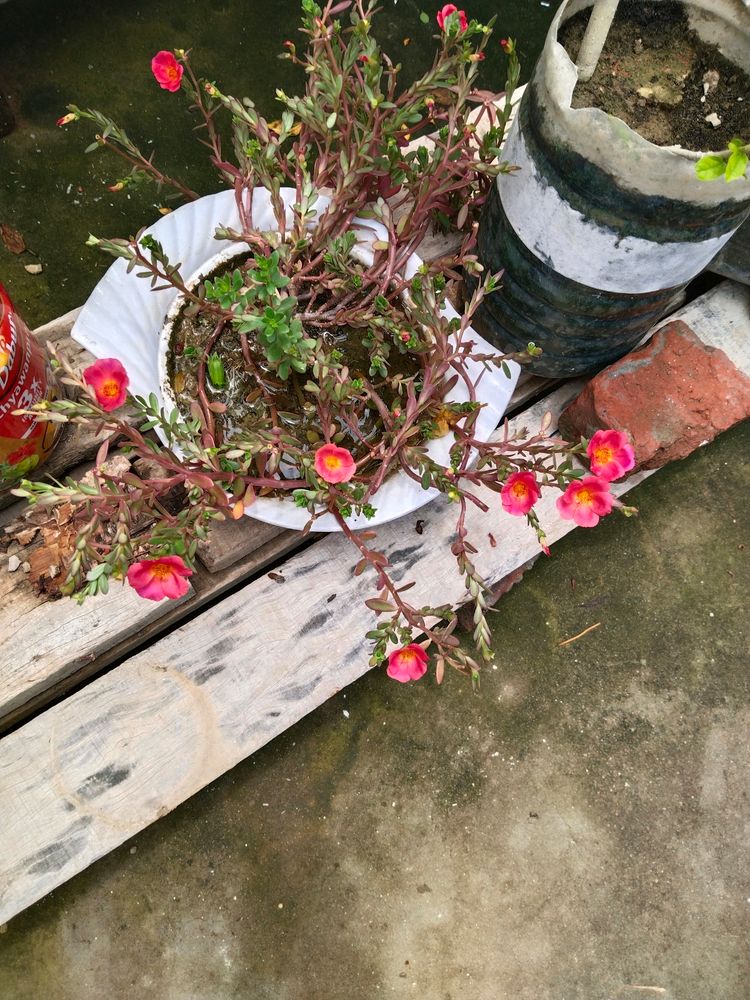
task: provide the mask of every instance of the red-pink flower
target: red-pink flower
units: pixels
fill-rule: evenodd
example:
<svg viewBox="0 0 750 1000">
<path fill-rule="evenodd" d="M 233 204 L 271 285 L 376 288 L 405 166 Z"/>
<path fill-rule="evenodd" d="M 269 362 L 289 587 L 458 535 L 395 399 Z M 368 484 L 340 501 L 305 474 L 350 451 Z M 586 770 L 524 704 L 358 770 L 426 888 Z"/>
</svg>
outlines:
<svg viewBox="0 0 750 1000">
<path fill-rule="evenodd" d="M 347 449 L 328 443 L 316 449 L 314 463 L 316 471 L 321 478 L 328 483 L 335 484 L 349 481 L 354 475 L 356 470 L 356 464 L 352 455 Z"/>
<path fill-rule="evenodd" d="M 153 74 L 161 88 L 171 92 L 175 92 L 180 89 L 184 68 L 177 60 L 172 52 L 165 50 L 161 50 L 152 58 L 151 65 Z"/>
<path fill-rule="evenodd" d="M 533 473 L 526 471 L 512 473 L 507 479 L 501 491 L 501 498 L 503 509 L 508 513 L 519 516 L 525 516 L 539 499 L 541 492 Z"/>
<path fill-rule="evenodd" d="M 557 499 L 556 505 L 561 516 L 565 519 L 571 519 L 578 525 L 584 527 L 594 527 L 598 522 L 600 518 L 610 513 L 616 502 L 615 498 L 609 493 L 609 482 L 595 476 L 584 476 L 581 480 L 573 481 L 567 488 L 562 496 Z"/>
<path fill-rule="evenodd" d="M 111 358 L 100 359 L 83 371 L 83 379 L 86 384 L 91 386 L 94 390 L 97 402 L 103 409 L 109 412 L 121 406 L 126 400 L 129 380 L 126 370 L 118 359 Z"/>
<path fill-rule="evenodd" d="M 590 461 L 590 469 L 593 474 L 608 481 L 617 480 L 635 467 L 635 454 L 626 434 L 616 430 L 599 430 L 591 438 L 587 450 Z"/>
<path fill-rule="evenodd" d="M 158 601 L 165 597 L 175 599 L 184 596 L 190 587 L 187 578 L 194 572 L 188 568 L 181 557 L 174 555 L 138 561 L 131 565 L 127 573 L 128 582 L 142 598 Z"/>
<path fill-rule="evenodd" d="M 420 679 L 426 672 L 429 658 L 424 649 L 417 644 L 411 644 L 389 653 L 387 675 L 393 679 L 403 683 Z"/>
<path fill-rule="evenodd" d="M 446 31 L 445 26 L 446 22 L 451 15 L 457 14 L 459 19 L 459 28 L 460 32 L 464 32 L 468 26 L 468 22 L 466 14 L 464 10 L 458 10 L 454 4 L 445 4 L 440 11 L 438 11 L 436 17 L 438 25 L 441 31 Z"/>
</svg>

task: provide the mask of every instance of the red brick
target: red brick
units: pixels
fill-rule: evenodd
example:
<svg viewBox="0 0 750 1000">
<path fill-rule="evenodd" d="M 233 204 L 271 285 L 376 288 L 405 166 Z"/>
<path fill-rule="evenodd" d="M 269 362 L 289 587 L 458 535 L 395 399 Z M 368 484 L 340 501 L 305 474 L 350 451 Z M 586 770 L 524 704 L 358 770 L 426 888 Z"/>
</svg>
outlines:
<svg viewBox="0 0 750 1000">
<path fill-rule="evenodd" d="M 644 347 L 631 353 L 594 377 L 560 417 L 560 431 L 570 439 L 593 434 L 597 429 L 612 428 L 629 432 L 635 448 L 637 468 L 652 469 L 684 457 L 722 432 L 750 415 L 750 381 L 721 350 L 704 344 L 684 322 L 674 321 L 662 327 Z"/>
</svg>

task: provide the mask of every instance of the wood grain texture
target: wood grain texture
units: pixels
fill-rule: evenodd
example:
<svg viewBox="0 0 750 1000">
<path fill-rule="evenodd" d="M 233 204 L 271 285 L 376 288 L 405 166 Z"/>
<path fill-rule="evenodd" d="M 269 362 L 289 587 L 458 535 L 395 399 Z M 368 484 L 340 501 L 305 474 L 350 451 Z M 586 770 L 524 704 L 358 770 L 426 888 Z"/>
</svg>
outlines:
<svg viewBox="0 0 750 1000">
<path fill-rule="evenodd" d="M 292 549 L 297 533 L 247 517 L 243 517 L 238 520 L 229 519 L 213 526 L 208 542 L 201 542 L 198 547 L 198 557 L 208 571 L 216 573 L 225 569 L 275 539 L 279 542 L 282 548 Z"/>
<path fill-rule="evenodd" d="M 0 741 L 0 884 L 0 922 L 6 920 L 164 814 L 274 737 L 367 670 L 367 651 L 361 637 L 374 618 L 362 603 L 371 593 L 370 576 L 353 577 L 350 547 L 340 535 L 330 535 L 286 561 L 277 575 L 257 579 Z M 378 529 L 378 546 L 391 558 L 396 580 L 416 579 L 413 602 L 462 602 L 466 596 L 461 578 L 446 556 L 446 543 L 453 532 L 455 509 L 439 500 L 420 511 L 421 535 L 415 531 L 416 514 Z M 722 347 L 742 370 L 750 372 L 750 290 L 725 284 L 678 313 L 706 343 Z M 506 576 L 537 552 L 535 539 L 523 521 L 503 514 L 496 494 L 487 494 L 488 515 L 471 510 L 468 520 L 479 569 L 491 585 Z M 557 415 L 582 387 L 580 382 L 567 384 L 510 422 L 534 432 L 547 410 Z M 537 509 L 551 543 L 570 531 L 573 524 L 558 517 L 553 491 L 545 491 Z M 644 473 L 614 487 L 620 495 L 653 473 Z M 490 526 L 498 545 L 489 543 Z"/>
<path fill-rule="evenodd" d="M 134 635 L 168 611 L 168 602 L 143 601 L 130 587 L 118 587 L 105 597 L 95 597 L 80 605 L 71 600 L 45 600 L 39 597 L 20 569 L 14 573 L 0 572 L 0 607 L 2 611 L 0 622 L 0 718 L 107 651 L 113 644 Z M 193 588 L 181 603 L 189 599 Z"/>
<path fill-rule="evenodd" d="M 362 636 L 374 618 L 362 602 L 373 592 L 368 573 L 355 579 L 350 545 L 339 535 L 331 535 L 285 562 L 278 579 L 260 578 L 0 741 L 0 814 L 9 818 L 0 831 L 0 921 L 6 920 L 196 792 L 366 671 L 368 654 Z M 419 512 L 423 533 L 415 532 L 416 514 L 380 528 L 377 542 L 393 561 L 396 580 L 417 579 L 415 601 L 463 601 L 464 583 L 446 555 L 445 541 L 453 531 L 455 507 L 436 501 Z M 537 548 L 534 536 L 521 520 L 502 514 L 496 494 L 486 496 L 492 512 L 486 516 L 469 515 L 480 568 L 492 583 L 529 559 Z M 576 382 L 524 414 L 520 423 L 535 428 L 548 408 L 559 411 L 581 387 Z M 571 523 L 558 520 L 551 492 L 543 498 L 540 515 L 552 542 L 570 530 Z M 493 549 L 488 537 L 489 524 L 499 544 Z"/>
<path fill-rule="evenodd" d="M 181 602 L 160 602 L 157 606 L 161 613 L 144 619 L 139 606 L 132 617 L 136 628 L 126 628 L 107 645 L 92 651 L 89 659 L 74 655 L 62 669 L 59 664 L 54 672 L 43 673 L 44 665 L 42 660 L 36 662 L 37 673 L 28 672 L 26 687 L 17 682 L 15 705 L 3 708 L 0 718 L 0 735 L 49 705 L 103 670 L 108 666 L 121 660 L 130 653 L 156 640 L 187 618 L 195 615 L 202 607 L 219 598 L 228 590 L 274 566 L 293 552 L 310 542 L 296 534 L 290 539 L 283 533 L 269 539 L 257 548 L 253 548 L 221 571 L 211 572 L 199 566 L 191 579 L 192 597 Z M 0 692 L 2 688 L 2 647 L 0 647 Z M 64 623 L 63 632 L 70 627 Z M 113 596 L 116 601 L 119 588 Z"/>
<path fill-rule="evenodd" d="M 209 572 L 198 571 L 192 579 L 193 596 L 178 604 L 139 602 L 127 589 L 115 585 L 109 594 L 79 607 L 71 600 L 50 601 L 38 595 L 21 570 L 9 574 L 6 557 L 0 556 L 0 733 L 128 653 L 132 649 L 189 616 L 230 587 L 254 575 L 309 542 L 298 535 L 249 518 L 217 524 L 208 543 L 199 548 L 199 558 Z M 547 381 L 524 375 L 510 405 L 518 408 L 524 399 L 541 391 Z M 22 506 L 20 502 L 0 513 L 0 528 L 18 516 Z M 44 656 L 47 629 L 54 628 L 57 637 L 54 653 Z M 91 466 L 84 464 L 66 472 L 77 476 Z M 34 637 L 30 642 L 24 638 L 26 633 Z M 23 622 L 23 634 L 17 623 Z"/>
</svg>

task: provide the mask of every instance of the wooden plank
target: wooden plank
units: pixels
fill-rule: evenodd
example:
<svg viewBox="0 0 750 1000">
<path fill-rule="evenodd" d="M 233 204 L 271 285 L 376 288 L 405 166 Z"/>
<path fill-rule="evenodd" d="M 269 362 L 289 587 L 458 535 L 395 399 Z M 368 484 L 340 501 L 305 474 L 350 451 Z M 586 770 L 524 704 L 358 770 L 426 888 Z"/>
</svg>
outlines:
<svg viewBox="0 0 750 1000">
<path fill-rule="evenodd" d="M 311 542 L 297 533 L 281 532 L 258 547 L 249 547 L 248 551 L 221 571 L 211 572 L 199 566 L 191 579 L 192 597 L 181 602 L 160 602 L 155 606 L 161 613 L 144 620 L 138 607 L 134 616 L 137 626 L 135 630 L 127 629 L 117 639 L 85 658 L 79 657 L 78 665 L 69 661 L 64 669 L 43 672 L 45 664 L 39 661 L 37 675 L 28 674 L 26 686 L 19 682 L 15 686 L 15 706 L 4 708 L 0 717 L 0 735 L 42 710 L 109 666 L 120 661 L 129 654 L 151 643 L 235 586 L 272 568 L 293 552 Z M 0 648 L 0 690 L 4 690 L 2 661 L 2 648 Z"/>
<path fill-rule="evenodd" d="M 367 653 L 361 637 L 373 619 L 363 603 L 373 587 L 368 575 L 352 577 L 353 556 L 344 537 L 333 534 L 283 564 L 283 583 L 261 577 L 0 741 L 0 814 L 7 818 L 0 830 L 0 922 L 4 921 L 185 800 L 367 670 Z M 445 540 L 453 530 L 455 509 L 437 500 L 419 512 L 423 533 L 415 532 L 416 515 L 379 528 L 378 544 L 394 563 L 397 578 L 418 580 L 415 601 L 460 601 L 466 596 L 460 575 L 446 560 Z M 526 524 L 502 513 L 496 493 L 486 495 L 492 511 L 484 518 L 472 512 L 469 519 L 481 569 L 492 583 L 526 561 L 538 547 Z M 522 424 L 537 425 L 548 408 L 558 411 L 582 386 L 575 382 L 523 415 Z M 557 516 L 551 491 L 542 499 L 540 516 L 553 542 L 571 528 Z M 493 549 L 487 534 L 490 523 L 499 545 Z"/>
<path fill-rule="evenodd" d="M 236 563 L 236 571 L 210 583 L 201 576 L 193 578 L 198 592 L 181 607 L 134 602 L 132 596 L 117 588 L 109 595 L 81 608 L 70 601 L 48 602 L 38 597 L 20 571 L 8 575 L 4 560 L 0 565 L 0 638 L 0 731 L 47 703 L 45 691 L 55 698 L 126 654 L 148 636 L 153 637 L 185 618 L 230 586 L 253 576 L 266 566 L 298 547 L 301 541 L 292 533 L 280 533 L 273 527 L 249 520 L 220 526 L 215 542 L 202 550 L 200 559 L 212 572 L 222 572 Z M 748 313 L 738 287 L 724 284 L 679 314 L 710 338 L 712 329 L 732 329 L 737 317 Z M 534 399 L 554 382 L 523 373 L 508 412 L 515 412 L 525 399 Z M 74 313 L 39 331 L 63 346 Z M 45 631 L 54 626 L 59 637 L 54 655 L 44 657 Z M 35 637 L 29 644 L 15 626 L 21 620 L 24 624 L 24 632 Z M 81 348 L 69 348 L 85 361 Z M 12 508 L 6 516 L 16 514 Z"/>
<path fill-rule="evenodd" d="M 367 654 L 360 638 L 373 619 L 362 603 L 372 590 L 368 576 L 352 577 L 352 554 L 341 535 L 330 535 L 286 562 L 279 574 L 254 581 L 0 741 L 0 814 L 6 819 L 0 833 L 0 922 L 6 920 L 193 794 L 367 670 Z M 453 531 L 455 510 L 439 500 L 420 510 L 421 534 L 414 531 L 415 515 L 379 528 L 378 545 L 392 561 L 397 579 L 416 579 L 413 602 L 461 602 L 466 596 L 460 575 L 446 561 L 446 543 Z M 750 289 L 724 284 L 678 314 L 705 342 L 724 349 L 740 369 L 750 374 Z M 496 494 L 486 494 L 488 515 L 470 509 L 468 524 L 481 572 L 491 585 L 528 561 L 538 547 L 524 522 L 503 514 Z M 534 430 L 547 410 L 557 414 L 582 387 L 580 382 L 565 385 L 511 422 Z M 553 491 L 545 491 L 537 511 L 552 543 L 573 527 L 557 515 Z M 652 473 L 645 473 L 614 487 L 621 495 Z M 498 544 L 489 542 L 488 524 Z"/>
<path fill-rule="evenodd" d="M 190 593 L 179 601 L 143 601 L 127 586 L 114 585 L 109 594 L 89 599 L 81 606 L 71 599 L 51 599 L 38 593 L 21 568 L 9 573 L 7 555 L 2 558 L 0 573 L 0 732 L 49 700 L 60 695 L 157 634 L 194 612 L 230 587 L 255 574 L 306 543 L 298 534 L 246 519 L 234 535 L 234 550 L 219 524 L 216 561 L 206 549 L 205 560 L 213 564 L 213 572 L 198 570 L 191 579 Z M 17 550 L 20 559 L 29 555 L 32 548 Z M 15 507 L 3 513 L 3 522 L 15 512 Z"/>
<path fill-rule="evenodd" d="M 0 718 L 64 677 L 69 675 L 106 652 L 113 644 L 131 637 L 136 641 L 140 631 L 168 611 L 167 602 L 144 602 L 130 587 L 118 588 L 109 595 L 88 600 L 82 606 L 71 600 L 47 600 L 40 598 L 20 570 L 14 573 L 0 572 L 0 605 L 2 612 L 0 651 Z M 193 589 L 181 602 L 189 601 Z"/>
<path fill-rule="evenodd" d="M 280 548 L 291 550 L 296 533 L 246 517 L 236 520 L 227 520 L 213 526 L 208 542 L 201 542 L 198 547 L 198 556 L 208 571 L 216 573 L 225 569 L 275 539 L 279 540 Z"/>
<path fill-rule="evenodd" d="M 200 560 L 210 573 L 198 572 L 192 579 L 192 597 L 176 604 L 135 600 L 133 594 L 116 585 L 106 597 L 98 597 L 80 607 L 70 600 L 50 600 L 39 596 L 20 569 L 13 573 L 7 572 L 7 557 L 0 557 L 0 733 L 12 726 L 119 659 L 147 640 L 162 634 L 232 586 L 255 575 L 317 537 L 302 539 L 298 534 L 248 518 L 217 524 L 207 545 L 199 547 Z M 524 399 L 537 395 L 549 382 L 524 373 L 510 405 L 518 409 Z M 23 505 L 18 503 L 1 514 L 0 528 L 19 515 Z M 57 637 L 54 653 L 45 657 L 48 630 L 54 629 Z M 17 629 L 17 622 L 24 622 L 23 633 Z M 28 553 L 17 551 L 21 559 Z"/>
</svg>

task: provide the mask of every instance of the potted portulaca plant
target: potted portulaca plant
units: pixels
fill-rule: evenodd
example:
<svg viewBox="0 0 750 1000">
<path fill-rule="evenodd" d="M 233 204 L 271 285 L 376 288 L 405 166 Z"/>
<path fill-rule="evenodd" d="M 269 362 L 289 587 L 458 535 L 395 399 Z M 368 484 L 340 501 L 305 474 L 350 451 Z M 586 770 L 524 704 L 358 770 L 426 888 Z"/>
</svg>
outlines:
<svg viewBox="0 0 750 1000">
<path fill-rule="evenodd" d="M 230 97 L 214 82 L 198 78 L 187 51 L 158 52 L 151 65 L 156 82 L 167 91 L 187 94 L 226 190 L 200 199 L 181 182 L 164 175 L 109 118 L 73 105 L 60 122 L 93 121 L 98 129 L 94 144 L 117 152 L 131 168 L 111 186 L 118 191 L 148 179 L 174 187 L 188 202 L 130 240 L 91 237 L 89 243 L 119 258 L 82 314 L 73 334 L 100 358 L 80 376 L 60 358 L 56 363 L 70 397 L 34 408 L 41 419 L 92 423 L 107 432 L 91 478 L 61 484 L 24 481 L 15 492 L 36 506 L 66 504 L 74 527 L 61 592 L 80 599 L 106 592 L 112 580 L 125 580 L 145 599 L 177 598 L 186 593 L 198 545 L 216 520 L 249 515 L 301 530 L 341 530 L 355 549 L 354 573 L 373 572 L 372 660 L 400 682 L 419 678 L 432 660 L 439 680 L 447 664 L 477 678 L 480 659 L 491 656 L 483 585 L 465 523 L 469 503 L 487 509 L 478 493 L 485 488 L 501 494 L 504 510 L 527 519 L 543 547 L 546 538 L 533 508 L 543 489 L 558 489 L 560 514 L 588 527 L 619 505 L 608 484 L 634 467 L 634 454 L 624 435 L 610 430 L 573 445 L 544 436 L 490 440 L 514 384 L 518 366 L 535 348 L 514 357 L 498 355 L 471 328 L 472 315 L 498 284 L 497 275 L 483 274 L 474 255 L 478 212 L 497 174 L 511 169 L 499 156 L 518 72 L 512 43 L 506 98 L 498 101 L 473 86 L 492 31 L 449 3 L 438 12 L 439 50 L 429 71 L 402 90 L 397 68 L 380 50 L 372 34 L 371 0 L 319 4 L 302 0 L 303 52 L 288 41 L 285 55 L 306 71 L 306 89 L 300 98 L 277 92 L 282 114 L 277 123 L 264 120 L 250 100 Z M 440 495 L 456 507 L 456 533 L 449 549 L 476 604 L 476 658 L 463 650 L 454 634 L 457 618 L 451 607 L 412 607 L 375 543 L 377 525 Z M 438 225 L 463 234 L 458 251 L 427 265 L 416 254 L 429 229 Z M 458 313 L 447 297 L 463 272 L 473 275 L 475 289 Z M 105 464 L 113 445 L 137 461 L 125 473 Z M 226 155 L 219 115 L 230 117 L 233 157 Z M 590 475 L 573 466 L 572 456 L 588 454 Z"/>
</svg>

